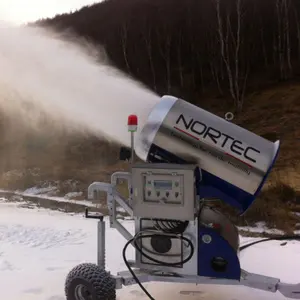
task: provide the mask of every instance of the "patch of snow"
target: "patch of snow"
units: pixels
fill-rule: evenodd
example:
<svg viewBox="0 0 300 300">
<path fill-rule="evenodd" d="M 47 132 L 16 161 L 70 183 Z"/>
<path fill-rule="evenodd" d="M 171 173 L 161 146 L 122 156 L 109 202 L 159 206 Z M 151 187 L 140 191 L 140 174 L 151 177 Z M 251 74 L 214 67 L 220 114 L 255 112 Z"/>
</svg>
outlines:
<svg viewBox="0 0 300 300">
<path fill-rule="evenodd" d="M 67 193 L 64 197 L 66 199 L 70 199 L 81 196 L 84 194 L 81 192 L 69 192 L 71 193 Z"/>
<path fill-rule="evenodd" d="M 2 299 L 11 300 L 65 300 L 64 291 L 64 283 L 66 275 L 76 265 L 83 262 L 96 262 L 97 249 L 96 244 L 97 234 L 96 229 L 98 221 L 91 219 L 84 219 L 82 215 L 74 214 L 73 216 L 59 212 L 42 209 L 34 209 L 18 208 L 17 203 L 5 203 L 0 200 L 0 265 L 1 277 L 0 286 Z M 281 242 L 277 241 L 258 244 L 240 253 L 242 267 L 249 271 L 280 278 L 289 282 L 295 282 L 299 279 L 298 272 L 300 265 L 300 242 L 290 241 L 284 246 L 280 246 Z M 258 300 L 281 300 L 285 299 L 282 295 L 256 290 L 241 286 L 203 285 L 159 283 L 145 283 L 144 285 L 156 300 Z M 107 269 L 114 274 L 126 268 L 122 258 L 122 249 L 126 241 L 117 231 L 109 227 L 109 222 L 106 218 L 107 225 L 106 246 Z M 138 286 L 134 285 L 117 291 L 117 300 L 134 300 L 147 299 Z M 134 226 L 133 221 L 120 221 L 129 231 L 133 232 Z M 132 259 L 134 255 L 133 248 L 128 248 L 128 259 Z M 257 240 L 252 238 L 241 238 L 242 244 Z"/>
<path fill-rule="evenodd" d="M 116 211 L 122 213 L 126 213 L 125 209 L 123 207 L 119 206 L 117 206 L 116 209 Z"/>
<path fill-rule="evenodd" d="M 101 208 L 103 204 L 99 202 L 100 203 L 94 203 L 88 200 L 74 200 L 71 198 L 78 196 L 80 196 L 84 193 L 80 192 L 72 192 L 67 194 L 63 197 L 51 196 L 49 194 L 41 193 L 39 192 L 44 189 L 46 190 L 46 188 L 32 188 L 30 189 L 29 189 L 24 192 L 20 192 L 16 191 L 14 195 L 13 195 L 11 199 L 14 200 L 14 199 L 19 202 L 23 200 L 22 196 L 26 197 L 27 199 L 31 197 L 35 199 L 44 199 L 48 201 L 52 201 L 69 204 L 71 203 L 74 204 L 83 205 L 87 207 L 94 208 Z M 122 214 L 126 213 L 126 212 L 123 207 L 117 205 L 116 210 L 117 212 Z M 123 216 L 118 214 L 117 218 L 123 218 Z M 3 193 L 8 192 L 4 190 L 0 190 L 0 194 L 2 191 Z M 49 188 L 48 192 L 50 190 L 50 186 Z"/>
<path fill-rule="evenodd" d="M 33 187 L 29 188 L 22 192 L 25 195 L 35 195 L 46 194 L 54 192 L 57 192 L 57 187 L 53 186 L 49 186 L 47 187 L 43 187 L 37 188 L 39 187 Z"/>
<path fill-rule="evenodd" d="M 97 207 L 99 206 L 95 204 L 88 200 L 71 200 L 65 199 L 62 197 L 56 197 L 42 194 L 36 195 L 30 194 L 26 194 L 23 192 L 21 192 L 15 191 L 13 197 L 20 197 L 21 200 L 23 196 L 27 198 L 33 197 L 32 198 L 48 199 L 46 200 L 50 201 L 53 201 L 67 203 L 72 203 L 82 205 L 84 205 L 88 207 Z M 9 193 L 13 194 L 13 192 L 4 190 L 0 190 L 0 193 L 6 194 L 4 193 Z"/>
<path fill-rule="evenodd" d="M 241 230 L 252 233 L 264 233 L 278 235 L 283 235 L 284 233 L 284 231 L 277 229 L 272 229 L 268 228 L 265 222 L 257 222 L 255 225 L 257 226 L 239 226 L 238 229 Z"/>
<path fill-rule="evenodd" d="M 52 201 L 67 203 L 71 203 L 84 205 L 88 207 L 96 207 L 98 206 L 90 201 L 86 200 L 69 200 L 62 197 L 55 197 L 44 195 L 38 195 L 34 197 L 36 197 L 42 199 L 46 199 Z M 27 194 L 26 196 L 28 196 Z"/>
</svg>

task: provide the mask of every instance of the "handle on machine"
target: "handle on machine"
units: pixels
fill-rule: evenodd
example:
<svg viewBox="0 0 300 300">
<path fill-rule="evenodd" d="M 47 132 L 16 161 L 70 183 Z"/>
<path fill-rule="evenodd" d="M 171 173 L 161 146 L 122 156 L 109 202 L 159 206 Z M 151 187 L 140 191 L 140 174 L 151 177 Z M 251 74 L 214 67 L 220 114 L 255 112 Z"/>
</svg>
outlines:
<svg viewBox="0 0 300 300">
<path fill-rule="evenodd" d="M 89 208 L 86 208 L 85 211 L 85 218 L 93 219 L 97 219 L 101 221 L 103 221 L 104 217 L 102 214 L 95 213 L 91 213 L 89 212 Z"/>
</svg>

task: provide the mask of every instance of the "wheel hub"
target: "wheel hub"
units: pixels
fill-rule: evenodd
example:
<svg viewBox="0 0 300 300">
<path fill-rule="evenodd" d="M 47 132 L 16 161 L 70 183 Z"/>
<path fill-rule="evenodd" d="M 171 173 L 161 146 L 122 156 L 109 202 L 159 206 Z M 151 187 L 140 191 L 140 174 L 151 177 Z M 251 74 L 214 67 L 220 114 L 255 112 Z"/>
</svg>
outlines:
<svg viewBox="0 0 300 300">
<path fill-rule="evenodd" d="M 92 300 L 92 296 L 90 292 L 86 286 L 82 284 L 78 285 L 77 285 L 75 289 L 75 299 L 78 300 Z"/>
</svg>

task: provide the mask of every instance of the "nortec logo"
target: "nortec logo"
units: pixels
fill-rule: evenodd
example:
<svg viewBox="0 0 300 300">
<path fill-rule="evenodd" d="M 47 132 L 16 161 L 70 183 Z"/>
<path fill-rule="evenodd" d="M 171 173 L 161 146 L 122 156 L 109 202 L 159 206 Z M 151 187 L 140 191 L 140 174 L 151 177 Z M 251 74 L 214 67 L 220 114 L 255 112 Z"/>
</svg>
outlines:
<svg viewBox="0 0 300 300">
<path fill-rule="evenodd" d="M 205 124 L 192 118 L 188 120 L 181 113 L 176 122 L 176 125 L 180 124 L 184 127 L 187 132 L 183 131 L 186 134 L 190 136 L 199 140 L 201 139 L 208 139 L 214 143 L 222 148 L 226 146 L 234 153 L 253 163 L 256 163 L 255 155 L 261 153 L 260 150 L 250 146 L 245 146 L 242 141 L 236 139 L 227 134 L 224 133 L 219 130 Z M 182 131 L 182 130 L 175 126 L 175 129 Z"/>
</svg>

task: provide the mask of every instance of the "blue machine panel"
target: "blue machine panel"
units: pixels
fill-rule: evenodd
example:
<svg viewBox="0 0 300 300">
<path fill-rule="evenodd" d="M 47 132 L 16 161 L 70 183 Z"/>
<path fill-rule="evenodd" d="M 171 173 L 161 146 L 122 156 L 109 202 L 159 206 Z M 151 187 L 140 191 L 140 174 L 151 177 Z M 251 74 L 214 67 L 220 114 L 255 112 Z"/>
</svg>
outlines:
<svg viewBox="0 0 300 300">
<path fill-rule="evenodd" d="M 241 272 L 239 260 L 237 255 L 235 251 L 223 237 L 214 229 L 202 227 L 199 227 L 198 239 L 198 275 L 200 276 L 217 278 L 224 279 L 240 280 Z"/>
</svg>

